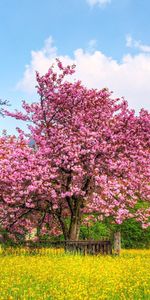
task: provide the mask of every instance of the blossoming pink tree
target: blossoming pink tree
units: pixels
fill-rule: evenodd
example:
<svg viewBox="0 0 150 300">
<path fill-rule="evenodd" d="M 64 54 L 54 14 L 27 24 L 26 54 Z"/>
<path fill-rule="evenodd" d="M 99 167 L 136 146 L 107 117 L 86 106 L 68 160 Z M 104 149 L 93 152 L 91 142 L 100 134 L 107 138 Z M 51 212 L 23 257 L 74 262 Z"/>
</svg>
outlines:
<svg viewBox="0 0 150 300">
<path fill-rule="evenodd" d="M 22 232 L 25 228 L 29 230 L 36 227 L 40 229 L 42 233 L 49 232 L 55 234 L 63 232 L 65 239 L 77 240 L 81 223 L 90 220 L 101 220 L 105 217 L 111 216 L 116 223 L 121 224 L 125 219 L 134 217 L 145 227 L 149 226 L 150 210 L 149 202 L 150 198 L 150 114 L 142 108 L 138 117 L 128 107 L 127 102 L 122 99 L 113 99 L 111 93 L 107 90 L 88 89 L 82 85 L 80 81 L 70 82 L 66 80 L 66 76 L 74 74 L 74 66 L 63 67 L 61 62 L 57 59 L 58 70 L 57 74 L 52 66 L 44 76 L 37 75 L 37 91 L 39 95 L 39 102 L 28 104 L 23 101 L 23 107 L 26 113 L 18 112 L 13 113 L 7 112 L 9 116 L 28 122 L 30 133 L 28 137 L 19 129 L 19 137 L 10 141 L 8 137 L 4 137 L 3 144 L 0 149 L 0 220 L 4 227 L 11 232 Z M 35 143 L 35 149 L 28 147 L 28 139 L 33 139 Z M 140 198 L 144 204 L 142 208 L 135 209 Z"/>
</svg>

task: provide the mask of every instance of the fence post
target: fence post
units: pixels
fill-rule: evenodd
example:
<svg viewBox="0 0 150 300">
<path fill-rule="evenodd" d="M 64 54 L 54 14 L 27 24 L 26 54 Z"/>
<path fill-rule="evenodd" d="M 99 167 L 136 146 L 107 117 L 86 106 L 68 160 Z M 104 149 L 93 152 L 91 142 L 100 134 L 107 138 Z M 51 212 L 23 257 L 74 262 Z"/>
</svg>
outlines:
<svg viewBox="0 0 150 300">
<path fill-rule="evenodd" d="M 115 232 L 114 235 L 114 254 L 116 255 L 120 255 L 121 245 L 121 232 L 119 231 L 117 232 Z"/>
</svg>

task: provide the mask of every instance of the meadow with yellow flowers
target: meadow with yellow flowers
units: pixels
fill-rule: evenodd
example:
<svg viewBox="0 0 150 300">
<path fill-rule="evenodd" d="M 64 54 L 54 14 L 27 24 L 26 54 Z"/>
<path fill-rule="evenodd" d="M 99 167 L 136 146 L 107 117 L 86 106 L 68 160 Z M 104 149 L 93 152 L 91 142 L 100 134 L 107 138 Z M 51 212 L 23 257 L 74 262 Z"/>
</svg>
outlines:
<svg viewBox="0 0 150 300">
<path fill-rule="evenodd" d="M 146 300 L 150 299 L 150 250 L 123 250 L 120 256 L 85 256 L 66 253 L 61 249 L 57 250 L 49 249 L 42 249 L 36 253 L 30 253 L 25 249 L 10 249 L 4 252 L 1 248 L 0 259 L 0 300 L 42 300 L 46 299 L 53 300 L 108 300 L 123 300 L 125 299 Z"/>
</svg>

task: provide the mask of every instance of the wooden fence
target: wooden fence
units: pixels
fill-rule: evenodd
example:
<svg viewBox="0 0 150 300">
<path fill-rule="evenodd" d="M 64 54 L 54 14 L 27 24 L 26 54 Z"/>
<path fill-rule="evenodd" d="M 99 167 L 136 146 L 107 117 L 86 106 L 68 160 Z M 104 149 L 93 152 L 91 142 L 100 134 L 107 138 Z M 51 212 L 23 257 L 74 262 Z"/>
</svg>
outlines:
<svg viewBox="0 0 150 300">
<path fill-rule="evenodd" d="M 112 254 L 112 248 L 111 243 L 109 240 L 105 240 L 103 241 L 70 241 L 66 242 L 65 247 L 66 250 L 68 251 L 81 253 L 86 254 L 90 254 L 94 255 L 101 254 Z"/>
<path fill-rule="evenodd" d="M 50 248 L 48 247 L 57 248 L 64 248 L 65 250 L 66 251 L 75 253 L 88 254 L 96 255 L 99 254 L 112 254 L 112 245 L 110 240 L 93 241 L 89 240 L 91 241 L 70 241 L 52 242 L 47 242 L 41 241 L 37 243 L 28 241 L 27 243 L 26 241 L 26 246 L 33 249 L 35 248 L 36 249 L 43 247 L 45 247 Z"/>
<path fill-rule="evenodd" d="M 29 253 L 40 253 L 40 249 L 45 248 L 49 249 L 50 248 L 58 249 L 63 247 L 66 252 L 70 252 L 84 254 L 89 254 L 94 255 L 101 254 L 105 255 L 106 254 L 112 254 L 112 245 L 110 240 L 106 240 L 94 241 L 90 240 L 78 241 L 68 241 L 70 240 L 53 242 L 49 241 L 40 241 L 36 242 L 32 240 L 30 240 L 24 242 L 20 244 L 12 244 L 6 245 L 8 244 L 2 244 L 5 250 L 6 249 L 12 247 L 12 249 L 18 248 L 17 249 L 26 248 Z"/>
</svg>

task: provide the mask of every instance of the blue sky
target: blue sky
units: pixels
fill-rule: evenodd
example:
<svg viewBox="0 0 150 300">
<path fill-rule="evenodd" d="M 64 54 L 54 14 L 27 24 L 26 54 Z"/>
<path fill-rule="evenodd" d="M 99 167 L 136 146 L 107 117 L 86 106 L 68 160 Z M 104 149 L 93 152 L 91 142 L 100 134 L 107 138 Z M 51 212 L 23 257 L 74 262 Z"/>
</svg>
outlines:
<svg viewBox="0 0 150 300">
<path fill-rule="evenodd" d="M 56 0 L 45 0 L 41 1 L 37 0 L 0 0 L 0 39 L 1 43 L 0 48 L 0 98 L 9 100 L 11 104 L 11 109 L 21 107 L 21 100 L 25 99 L 30 102 L 36 98 L 34 77 L 35 69 L 44 74 L 56 57 L 60 57 L 65 64 L 70 63 L 76 63 L 77 69 L 76 78 L 80 78 L 86 86 L 100 88 L 107 87 L 114 91 L 114 97 L 123 96 L 129 101 L 129 106 L 138 112 L 143 107 L 150 110 L 150 20 L 149 16 L 150 8 L 150 0 Z M 15 127 L 19 125 L 23 128 L 23 125 L 10 118 L 0 120 L 0 129 L 7 129 L 9 133 L 15 133 Z"/>
</svg>

